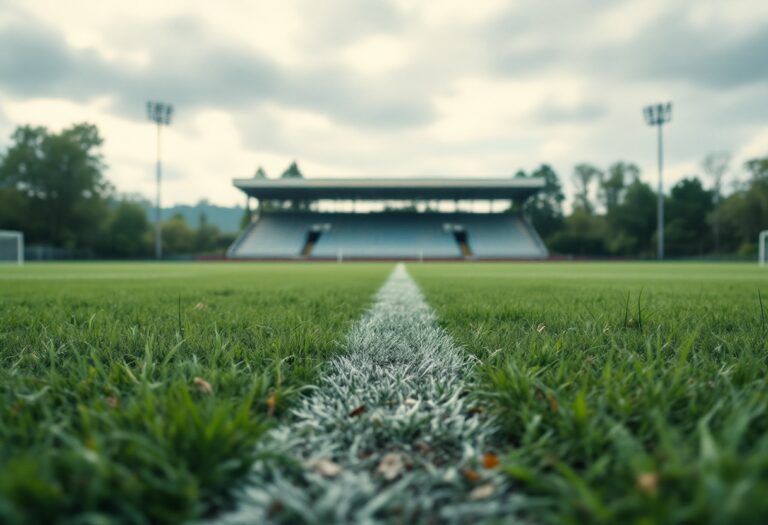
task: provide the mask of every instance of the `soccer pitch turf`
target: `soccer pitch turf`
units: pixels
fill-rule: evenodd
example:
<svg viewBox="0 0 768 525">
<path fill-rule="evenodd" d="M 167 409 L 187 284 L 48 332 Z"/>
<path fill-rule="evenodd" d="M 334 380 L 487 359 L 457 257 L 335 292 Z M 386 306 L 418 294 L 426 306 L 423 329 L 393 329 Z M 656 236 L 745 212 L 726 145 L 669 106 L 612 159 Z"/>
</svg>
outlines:
<svg viewBox="0 0 768 525">
<path fill-rule="evenodd" d="M 291 418 L 289 410 L 323 374 L 325 362 L 344 351 L 344 336 L 366 310 L 394 264 L 92 264 L 0 267 L 0 522 L 172 523 L 214 515 L 231 506 L 233 495 L 257 460 L 257 445 L 267 429 Z M 768 510 L 768 399 L 767 392 L 768 274 L 755 266 L 734 264 L 552 263 L 426 263 L 406 265 L 444 328 L 460 348 L 478 359 L 465 380 L 474 418 L 494 418 L 500 425 L 489 458 L 478 458 L 476 468 L 464 472 L 467 493 L 484 483 L 487 469 L 504 476 L 521 502 L 517 517 L 535 522 L 765 522 Z M 504 498 L 510 494 L 492 486 L 485 498 Z M 279 462 L 281 458 L 261 457 L 260 462 Z"/>
</svg>

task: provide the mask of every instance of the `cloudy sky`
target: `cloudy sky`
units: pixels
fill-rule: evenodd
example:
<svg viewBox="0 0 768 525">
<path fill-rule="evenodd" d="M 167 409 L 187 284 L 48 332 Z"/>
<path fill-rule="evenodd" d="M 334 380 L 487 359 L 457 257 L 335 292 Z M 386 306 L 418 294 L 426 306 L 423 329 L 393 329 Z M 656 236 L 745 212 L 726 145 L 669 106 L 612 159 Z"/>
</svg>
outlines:
<svg viewBox="0 0 768 525">
<path fill-rule="evenodd" d="M 0 144 L 5 145 L 15 125 L 27 123 L 58 129 L 83 119 L 97 124 L 104 135 L 109 180 L 122 192 L 153 193 L 155 133 L 145 114 L 145 100 L 158 99 L 174 103 L 177 115 L 164 136 L 166 203 L 192 203 L 202 198 L 225 205 L 243 202 L 230 179 L 250 176 L 260 164 L 274 177 L 295 158 L 307 176 L 503 176 L 551 163 L 569 186 L 573 164 L 586 161 L 602 166 L 619 159 L 638 162 L 648 182 L 655 180 L 655 134 L 643 122 L 641 110 L 646 103 L 671 100 L 674 104 L 673 122 L 665 131 L 670 182 L 696 172 L 703 156 L 710 151 L 730 150 L 738 163 L 751 156 L 768 154 L 768 1 L 762 0 L 590 0 L 503 1 L 491 0 L 304 0 L 294 1 L 0 0 Z"/>
</svg>

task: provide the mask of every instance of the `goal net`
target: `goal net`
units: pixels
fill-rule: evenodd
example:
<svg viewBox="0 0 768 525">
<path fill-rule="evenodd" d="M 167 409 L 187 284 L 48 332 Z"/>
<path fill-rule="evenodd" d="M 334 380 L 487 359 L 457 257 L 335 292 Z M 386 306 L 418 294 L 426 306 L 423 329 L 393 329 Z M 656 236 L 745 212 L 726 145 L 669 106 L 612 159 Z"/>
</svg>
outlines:
<svg viewBox="0 0 768 525">
<path fill-rule="evenodd" d="M 758 241 L 758 262 L 760 266 L 766 266 L 768 263 L 768 261 L 765 260 L 768 255 L 768 230 L 765 230 L 760 233 Z"/>
<path fill-rule="evenodd" d="M 23 264 L 24 258 L 24 241 L 22 232 L 12 231 L 0 230 L 0 263 L 10 263 Z"/>
</svg>

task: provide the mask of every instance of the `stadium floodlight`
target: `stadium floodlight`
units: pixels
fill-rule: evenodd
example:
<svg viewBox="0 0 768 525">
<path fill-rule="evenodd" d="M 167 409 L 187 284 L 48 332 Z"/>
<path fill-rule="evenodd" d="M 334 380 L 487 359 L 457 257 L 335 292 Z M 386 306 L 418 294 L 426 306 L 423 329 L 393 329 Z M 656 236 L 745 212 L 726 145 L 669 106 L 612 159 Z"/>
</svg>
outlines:
<svg viewBox="0 0 768 525">
<path fill-rule="evenodd" d="M 767 262 L 766 260 L 767 254 L 766 244 L 768 244 L 768 230 L 764 230 L 759 234 L 758 245 L 759 243 L 758 258 L 758 262 L 760 266 L 766 266 Z"/>
<path fill-rule="evenodd" d="M 23 233 L 15 231 L 0 230 L 0 262 L 10 262 L 22 265 L 24 261 L 24 240 Z"/>
<path fill-rule="evenodd" d="M 162 126 L 166 126 L 170 125 L 173 109 L 172 105 L 160 102 L 149 101 L 146 105 L 148 119 L 157 124 L 157 153 L 156 176 L 156 199 L 155 222 L 155 254 L 157 259 L 162 259 L 161 207 L 161 130 Z"/>
<path fill-rule="evenodd" d="M 664 259 L 664 205 L 663 182 L 663 150 L 662 129 L 663 125 L 671 120 L 672 104 L 668 102 L 648 106 L 644 108 L 644 114 L 646 121 L 649 126 L 656 126 L 658 130 L 658 184 L 657 207 L 657 226 L 658 230 L 657 241 L 657 257 L 660 261 Z"/>
</svg>

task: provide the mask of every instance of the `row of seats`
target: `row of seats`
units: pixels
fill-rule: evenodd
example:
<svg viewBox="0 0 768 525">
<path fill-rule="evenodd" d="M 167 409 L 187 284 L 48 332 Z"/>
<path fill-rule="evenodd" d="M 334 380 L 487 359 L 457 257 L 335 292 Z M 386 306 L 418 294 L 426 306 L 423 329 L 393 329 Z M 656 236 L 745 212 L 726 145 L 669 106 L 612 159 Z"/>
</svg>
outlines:
<svg viewBox="0 0 768 525">
<path fill-rule="evenodd" d="M 308 254 L 310 258 L 432 258 L 449 259 L 463 257 L 461 248 L 453 230 L 464 230 L 471 255 L 478 258 L 546 258 L 547 252 L 534 230 L 518 216 L 509 214 L 439 213 L 422 213 L 388 212 L 378 213 L 322 213 L 281 211 L 277 213 L 265 214 L 249 226 L 230 249 L 229 256 L 237 258 L 289 258 L 300 257 L 312 230 L 322 231 Z"/>
</svg>

